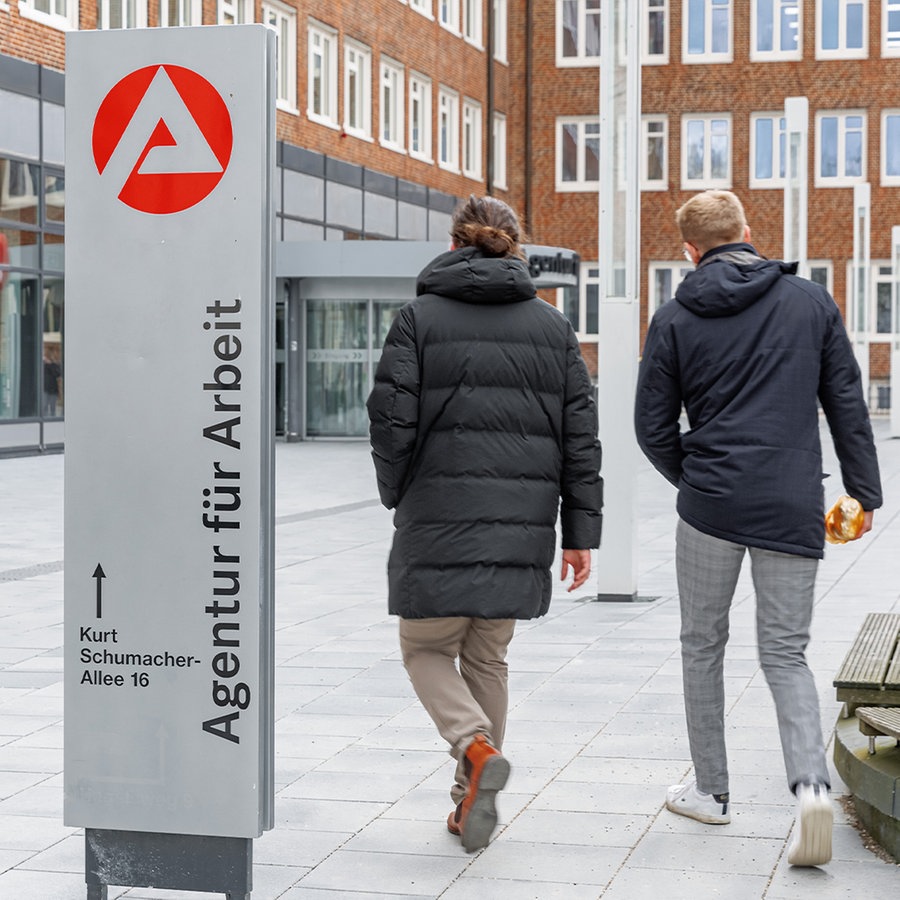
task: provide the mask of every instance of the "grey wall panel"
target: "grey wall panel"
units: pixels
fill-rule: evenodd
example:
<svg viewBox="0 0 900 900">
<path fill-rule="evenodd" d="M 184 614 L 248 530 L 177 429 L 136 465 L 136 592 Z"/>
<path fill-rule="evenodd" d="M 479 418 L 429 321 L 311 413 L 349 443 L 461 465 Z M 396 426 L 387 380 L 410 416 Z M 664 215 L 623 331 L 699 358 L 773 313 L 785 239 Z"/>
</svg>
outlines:
<svg viewBox="0 0 900 900">
<path fill-rule="evenodd" d="M 284 181 L 284 207 L 282 211 L 288 215 L 324 220 L 325 214 L 325 182 L 320 178 L 285 168 L 282 169 Z"/>
<path fill-rule="evenodd" d="M 334 182 L 329 182 L 328 187 L 326 207 L 326 215 L 329 226 L 339 226 L 362 231 L 362 190 Z"/>
</svg>

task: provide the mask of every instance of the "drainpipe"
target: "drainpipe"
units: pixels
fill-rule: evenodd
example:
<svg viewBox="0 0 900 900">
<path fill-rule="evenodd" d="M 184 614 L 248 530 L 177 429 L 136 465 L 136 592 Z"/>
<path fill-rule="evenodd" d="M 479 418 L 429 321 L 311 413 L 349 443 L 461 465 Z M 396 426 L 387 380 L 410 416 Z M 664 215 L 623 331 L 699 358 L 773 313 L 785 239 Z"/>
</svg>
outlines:
<svg viewBox="0 0 900 900">
<path fill-rule="evenodd" d="M 532 52 L 533 38 L 533 0 L 526 0 L 525 59 L 525 96 L 524 149 L 525 158 L 524 163 L 525 175 L 523 216 L 526 230 L 533 236 L 532 207 L 532 182 L 533 176 L 532 153 L 532 102 L 533 56 Z"/>
<path fill-rule="evenodd" d="M 495 33 L 495 5 L 494 0 L 489 0 L 487 15 L 487 47 L 486 112 L 485 133 L 486 163 L 486 195 L 494 195 L 494 141 L 493 128 L 494 106 L 494 55 Z"/>
</svg>

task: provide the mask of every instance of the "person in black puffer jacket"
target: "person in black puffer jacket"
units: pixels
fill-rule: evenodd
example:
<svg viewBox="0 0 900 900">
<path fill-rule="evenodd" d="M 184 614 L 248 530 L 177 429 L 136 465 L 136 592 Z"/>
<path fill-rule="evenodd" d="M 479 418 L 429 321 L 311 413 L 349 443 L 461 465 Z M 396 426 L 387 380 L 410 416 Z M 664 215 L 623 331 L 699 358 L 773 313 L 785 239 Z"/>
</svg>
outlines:
<svg viewBox="0 0 900 900">
<path fill-rule="evenodd" d="M 517 620 L 543 616 L 549 608 L 557 519 L 561 519 L 563 580 L 573 571 L 572 591 L 585 583 L 590 573 L 590 549 L 599 547 L 602 503 L 601 456 L 593 388 L 572 327 L 561 313 L 537 297 L 520 248 L 520 228 L 514 211 L 497 199 L 471 197 L 453 214 L 451 248 L 419 273 L 416 299 L 402 308 L 389 331 L 368 403 L 372 449 L 381 501 L 394 512 L 395 535 L 388 563 L 389 612 L 400 617 L 400 647 L 412 685 L 458 763 L 448 827 L 470 852 L 486 845 L 497 821 L 493 798 L 505 782 L 510 766 L 500 753 L 508 711 L 506 651 Z"/>
<path fill-rule="evenodd" d="M 830 861 L 833 814 L 828 796 L 829 781 L 816 686 L 805 657 L 815 596 L 815 578 L 825 536 L 823 478 L 818 403 L 830 428 L 845 488 L 866 511 L 860 536 L 868 531 L 882 498 L 877 456 L 857 364 L 837 306 L 824 288 L 796 275 L 797 264 L 762 258 L 752 246 L 742 204 L 730 191 L 707 191 L 688 200 L 676 213 L 685 251 L 696 267 L 651 320 L 640 365 L 634 424 L 640 447 L 660 473 L 677 487 L 676 569 L 681 611 L 681 647 L 687 727 L 696 781 L 670 787 L 665 804 L 671 811 L 710 824 L 728 824 L 730 795 L 725 742 L 723 661 L 729 633 L 729 611 L 744 556 L 749 556 L 755 592 L 758 654 L 775 703 L 788 784 L 797 797 L 798 817 L 787 859 L 790 865 L 816 866 Z M 690 427 L 681 431 L 682 406 Z"/>
</svg>

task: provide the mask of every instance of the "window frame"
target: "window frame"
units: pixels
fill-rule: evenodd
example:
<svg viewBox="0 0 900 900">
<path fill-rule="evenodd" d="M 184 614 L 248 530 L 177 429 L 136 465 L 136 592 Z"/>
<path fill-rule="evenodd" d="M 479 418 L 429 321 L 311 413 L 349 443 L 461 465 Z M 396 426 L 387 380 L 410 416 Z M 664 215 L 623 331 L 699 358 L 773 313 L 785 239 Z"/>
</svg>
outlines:
<svg viewBox="0 0 900 900">
<path fill-rule="evenodd" d="M 700 0 L 704 5 L 704 49 L 702 53 L 693 53 L 689 52 L 690 42 L 690 29 L 689 25 L 692 0 L 682 0 L 682 63 L 690 65 L 703 64 L 732 63 L 734 59 L 734 0 Z M 724 51 L 713 51 L 708 48 L 712 45 L 713 29 L 713 18 L 711 14 L 714 3 L 723 5 L 727 2 L 728 26 L 727 30 L 728 40 L 728 49 Z"/>
<path fill-rule="evenodd" d="M 557 68 L 590 67 L 597 66 L 600 61 L 600 37 L 598 33 L 598 51 L 596 55 L 586 55 L 586 43 L 588 12 L 586 4 L 589 0 L 556 0 L 555 8 L 556 16 L 555 28 L 556 64 Z M 565 2 L 577 2 L 577 22 L 578 26 L 576 54 L 572 56 L 563 56 L 564 41 L 563 12 Z M 597 12 L 590 15 L 596 15 L 598 26 L 600 22 L 600 4 L 598 0 Z"/>
<path fill-rule="evenodd" d="M 146 28 L 148 23 L 148 4 L 147 0 L 135 0 L 135 22 L 128 24 L 123 24 L 121 30 L 140 28 Z M 116 30 L 109 25 L 110 9 L 111 0 L 98 0 L 100 9 L 99 10 L 97 28 L 103 30 Z M 117 0 L 121 3 L 123 10 L 123 17 L 128 4 L 128 0 Z"/>
<path fill-rule="evenodd" d="M 379 72 L 379 126 L 378 139 L 381 146 L 396 152 L 405 153 L 405 67 L 394 59 L 382 55 L 380 59 Z M 388 137 L 384 135 L 388 130 Z"/>
<path fill-rule="evenodd" d="M 335 129 L 339 129 L 338 118 L 338 88 L 337 77 L 338 35 L 336 30 L 315 20 L 308 20 L 307 91 L 307 116 L 310 121 Z M 315 85 L 314 64 L 317 55 L 323 58 L 323 78 L 327 80 L 323 87 L 322 96 L 328 107 L 324 112 L 314 110 L 314 89 Z M 330 47 L 327 60 L 319 49 L 314 46 L 315 38 L 320 38 L 324 47 Z"/>
<path fill-rule="evenodd" d="M 439 85 L 437 118 L 438 130 L 437 138 L 438 144 L 437 156 L 439 168 L 456 174 L 460 173 L 459 163 L 460 157 L 460 98 L 459 93 L 443 85 Z M 446 118 L 447 128 L 447 138 L 444 142 L 444 122 Z M 448 153 L 445 157 L 445 147 Z"/>
<path fill-rule="evenodd" d="M 434 19 L 432 8 L 432 4 L 433 0 L 409 0 L 409 8 L 430 20 Z"/>
<path fill-rule="evenodd" d="M 255 18 L 255 4 L 250 0 L 218 0 L 217 5 L 217 24 L 221 25 L 228 24 L 246 24 L 253 23 Z M 230 16 L 233 21 L 226 21 L 226 16 Z"/>
<path fill-rule="evenodd" d="M 79 24 L 79 0 L 64 0 L 67 11 L 63 14 L 56 12 L 45 12 L 36 8 L 34 4 L 35 0 L 19 0 L 18 11 L 21 18 L 31 20 L 55 29 L 62 31 L 78 30 Z M 9 11 L 11 6 L 4 0 L 0 0 L 0 10 Z M 59 0 L 53 0 L 54 6 Z"/>
<path fill-rule="evenodd" d="M 648 323 L 663 303 L 673 298 L 678 287 L 688 273 L 694 270 L 695 266 L 683 259 L 674 261 L 658 260 L 648 262 L 647 279 L 647 319 Z M 671 291 L 670 296 L 660 299 L 656 290 L 657 283 L 656 272 L 669 271 L 671 279 Z"/>
<path fill-rule="evenodd" d="M 823 0 L 816 0 L 816 14 L 815 33 L 816 37 L 815 60 L 840 59 L 844 60 L 868 58 L 868 21 L 869 15 L 868 0 L 837 0 L 839 7 L 839 20 L 838 24 L 839 40 L 839 48 L 826 50 L 822 47 L 823 33 Z M 846 37 L 844 26 L 846 22 L 846 15 L 848 4 L 858 4 L 862 6 L 862 23 L 861 48 L 846 49 Z"/>
<path fill-rule="evenodd" d="M 887 149 L 887 140 L 888 136 L 887 121 L 889 117 L 898 119 L 898 125 L 900 125 L 900 108 L 886 108 L 881 110 L 880 121 L 880 185 L 888 187 L 900 186 L 900 169 L 896 175 L 890 175 L 886 172 L 888 156 Z M 898 146 L 898 158 L 900 158 L 900 146 Z M 900 143 L 900 134 L 898 134 L 898 143 Z"/>
<path fill-rule="evenodd" d="M 640 190 L 649 192 L 656 191 L 665 191 L 669 190 L 668 167 L 669 160 L 668 155 L 668 116 L 664 114 L 658 114 L 648 113 L 641 116 L 641 146 L 640 151 L 641 157 Z M 662 123 L 662 179 L 650 179 L 648 166 L 650 156 L 649 152 L 650 134 L 648 126 L 652 123 Z"/>
<path fill-rule="evenodd" d="M 492 0 L 491 13 L 493 20 L 494 60 L 505 65 L 508 64 L 508 0 Z"/>
<path fill-rule="evenodd" d="M 343 116 L 343 129 L 346 134 L 367 141 L 373 141 L 372 130 L 372 52 L 371 48 L 353 39 L 345 38 L 344 45 Z M 350 122 L 351 98 L 353 92 L 351 88 L 351 75 L 355 72 L 357 80 L 355 102 L 360 111 L 361 124 Z M 351 62 L 351 54 L 358 58 Z"/>
<path fill-rule="evenodd" d="M 202 24 L 202 0 L 177 0 L 179 7 L 180 5 L 182 15 L 185 10 L 189 10 L 189 22 L 181 21 L 174 23 L 168 22 L 168 4 L 167 0 L 159 0 L 159 23 L 160 27 L 194 27 Z"/>
<path fill-rule="evenodd" d="M 440 26 L 456 36 L 460 36 L 460 21 L 461 17 L 460 0 L 437 0 L 438 6 L 438 21 Z"/>
<path fill-rule="evenodd" d="M 852 109 L 848 110 L 820 110 L 816 112 L 815 117 L 814 188 L 842 188 L 865 182 L 867 177 L 867 152 L 868 124 L 866 111 L 861 109 Z M 821 176 L 822 144 L 821 128 L 824 120 L 835 116 L 839 121 L 838 130 L 837 163 L 839 173 L 835 176 Z M 846 170 L 846 139 L 847 135 L 846 120 L 851 117 L 862 119 L 861 134 L 861 174 L 850 176 L 841 173 Z"/>
<path fill-rule="evenodd" d="M 893 58 L 900 57 L 900 27 L 897 28 L 896 37 L 893 47 L 889 41 L 889 16 L 890 12 L 895 12 L 900 18 L 900 0 L 883 0 L 882 5 L 881 31 L 882 39 L 881 54 L 883 58 Z"/>
<path fill-rule="evenodd" d="M 507 118 L 505 113 L 494 111 L 492 125 L 493 147 L 493 186 L 503 190 L 508 190 L 507 127 Z"/>
<path fill-rule="evenodd" d="M 483 0 L 461 0 L 461 29 L 463 38 L 466 42 L 480 50 L 483 49 L 483 31 L 484 7 Z"/>
<path fill-rule="evenodd" d="M 681 119 L 681 190 L 731 189 L 733 177 L 733 122 L 731 113 L 683 113 Z M 716 178 L 711 175 L 711 153 L 706 149 L 709 142 L 711 126 L 714 121 L 726 121 L 728 128 L 727 176 Z M 694 121 L 704 121 L 704 149 L 703 176 L 699 178 L 688 178 L 687 130 L 689 123 Z"/>
<path fill-rule="evenodd" d="M 670 21 L 669 0 L 641 0 L 642 5 L 641 60 L 641 65 L 667 65 L 669 61 L 669 25 Z M 663 20 L 663 52 L 651 54 L 649 48 L 649 39 L 651 32 L 650 24 L 652 17 L 656 14 L 660 14 Z M 650 3 L 660 4 L 651 8 Z"/>
<path fill-rule="evenodd" d="M 432 106 L 432 80 L 426 76 L 412 70 L 409 74 L 408 105 L 408 152 L 411 157 L 427 163 L 433 163 Z M 413 132 L 416 123 L 414 113 L 414 104 L 418 98 L 421 108 L 421 121 L 422 143 L 426 149 L 421 151 L 415 147 Z"/>
<path fill-rule="evenodd" d="M 481 103 L 465 96 L 462 105 L 461 156 L 461 164 L 462 174 L 469 178 L 480 181 L 483 174 L 483 111 Z"/>
<path fill-rule="evenodd" d="M 295 9 L 277 0 L 265 0 L 262 4 L 262 24 L 276 34 L 276 108 L 295 115 L 299 114 L 297 103 L 297 14 Z M 274 15 L 277 19 L 277 27 L 268 20 Z M 282 79 L 286 88 L 286 95 L 281 95 Z M 289 51 L 286 55 L 282 53 L 284 43 L 286 43 Z M 287 26 L 287 35 L 283 37 L 283 28 Z"/>
<path fill-rule="evenodd" d="M 773 172 L 785 172 L 787 129 L 784 111 L 773 110 L 755 112 L 750 114 L 750 147 L 748 183 L 750 189 L 783 189 L 785 184 L 785 174 L 774 174 L 768 178 L 761 178 L 756 175 L 756 163 L 758 148 L 756 122 L 764 120 L 773 120 L 772 138 L 773 136 L 772 148 Z"/>
<path fill-rule="evenodd" d="M 811 273 L 813 269 L 824 269 L 826 273 L 826 281 L 823 286 L 833 298 L 833 260 L 815 259 L 817 260 L 808 260 L 807 265 L 807 270 Z"/>
<path fill-rule="evenodd" d="M 593 192 L 600 189 L 600 116 L 560 116 L 556 118 L 555 137 L 555 190 L 562 193 Z M 572 180 L 564 180 L 563 134 L 566 125 L 577 125 L 576 154 L 576 178 Z M 597 147 L 598 179 L 589 181 L 585 176 L 587 165 L 588 133 L 585 126 L 596 127 L 596 134 L 590 133 L 591 138 L 596 137 Z"/>
<path fill-rule="evenodd" d="M 577 322 L 572 322 L 566 308 L 566 292 L 573 288 L 560 287 L 556 289 L 555 304 L 557 308 L 569 321 L 575 331 L 579 343 L 597 343 L 599 339 L 600 300 L 599 295 L 601 281 L 600 266 L 598 262 L 582 261 L 579 268 L 578 291 L 578 315 Z M 596 313 L 597 331 L 588 331 L 588 302 L 589 287 L 595 287 L 597 306 Z"/>
<path fill-rule="evenodd" d="M 803 3 L 799 0 L 773 0 L 773 50 L 759 50 L 758 45 L 759 34 L 758 7 L 759 0 L 751 0 L 750 60 L 757 62 L 773 62 L 780 61 L 801 60 L 803 56 Z M 791 2 L 796 6 L 797 30 L 797 47 L 792 50 L 775 49 L 780 42 L 782 35 L 780 12 L 779 7 Z"/>
</svg>

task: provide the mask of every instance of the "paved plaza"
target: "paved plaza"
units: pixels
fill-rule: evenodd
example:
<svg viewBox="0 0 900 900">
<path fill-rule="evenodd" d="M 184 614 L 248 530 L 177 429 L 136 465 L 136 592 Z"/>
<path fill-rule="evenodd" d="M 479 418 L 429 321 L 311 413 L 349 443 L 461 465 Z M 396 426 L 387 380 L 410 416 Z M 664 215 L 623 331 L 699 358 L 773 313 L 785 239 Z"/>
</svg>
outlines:
<svg viewBox="0 0 900 900">
<path fill-rule="evenodd" d="M 730 826 L 705 826 L 664 810 L 665 787 L 691 774 L 682 709 L 674 560 L 674 490 L 644 463 L 639 474 L 639 604 L 590 603 L 590 591 L 556 595 L 547 618 L 519 625 L 510 653 L 511 710 L 505 749 L 514 770 L 500 801 L 501 826 L 489 848 L 469 856 L 445 828 L 454 763 L 413 695 L 398 655 L 395 620 L 386 615 L 385 566 L 392 518 L 379 504 L 367 445 L 359 441 L 277 445 L 276 578 L 276 828 L 254 843 L 254 900 L 467 900 L 651 900 L 663 895 L 669 900 L 840 900 L 893 897 L 900 891 L 900 869 L 869 852 L 837 803 L 833 862 L 822 869 L 794 869 L 785 862 L 795 805 L 785 784 L 773 706 L 756 657 L 753 596 L 746 567 L 736 596 L 726 665 L 727 717 L 733 819 Z M 0 895 L 0 900 L 84 900 L 84 834 L 62 824 L 63 456 L 0 459 Z M 820 572 L 810 660 L 819 686 L 827 741 L 839 711 L 831 681 L 866 612 L 900 612 L 900 440 L 890 440 L 886 420 L 874 422 L 886 497 L 872 534 L 857 544 L 829 548 Z M 223 895 L 110 887 L 109 900 L 203 900 Z M 829 501 L 840 493 L 839 477 L 825 482 Z M 827 471 L 838 472 L 826 440 Z M 833 796 L 845 791 L 833 772 Z"/>
</svg>

